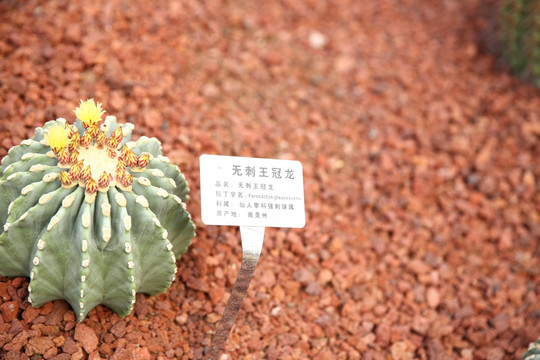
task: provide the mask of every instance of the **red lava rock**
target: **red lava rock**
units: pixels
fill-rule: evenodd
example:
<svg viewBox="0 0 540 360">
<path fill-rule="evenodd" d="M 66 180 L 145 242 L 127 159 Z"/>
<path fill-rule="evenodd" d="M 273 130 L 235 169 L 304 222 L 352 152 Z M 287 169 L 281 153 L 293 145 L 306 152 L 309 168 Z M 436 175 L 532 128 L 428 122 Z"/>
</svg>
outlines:
<svg viewBox="0 0 540 360">
<path fill-rule="evenodd" d="M 15 319 L 10 323 L 11 327 L 8 332 L 12 334 L 17 334 L 24 330 L 25 329 L 24 326 L 19 320 Z"/>
<path fill-rule="evenodd" d="M 6 283 L 0 283 L 0 299 L 5 302 L 11 300 L 11 298 L 8 293 L 7 288 L 8 290 L 8 284 Z"/>
<path fill-rule="evenodd" d="M 309 295 L 315 296 L 320 294 L 322 291 L 322 289 L 320 285 L 316 282 L 311 282 L 313 283 L 308 284 L 306 288 L 305 287 L 305 292 Z"/>
<path fill-rule="evenodd" d="M 50 357 L 49 360 L 69 360 L 71 359 L 71 355 L 64 353 Z"/>
<path fill-rule="evenodd" d="M 74 353 L 71 355 L 71 359 L 74 360 L 81 360 L 85 358 L 85 355 L 83 350 L 81 349 L 83 348 L 78 348 L 78 350 Z"/>
<path fill-rule="evenodd" d="M 0 348 L 1 348 L 13 338 L 13 335 L 2 332 L 1 334 L 0 332 Z"/>
<path fill-rule="evenodd" d="M 260 275 L 257 279 L 258 282 L 262 285 L 268 287 L 266 288 L 270 288 L 274 286 L 276 282 L 276 277 L 275 273 L 271 268 L 270 270 L 266 270 L 260 274 Z"/>
<path fill-rule="evenodd" d="M 380 323 L 377 327 L 375 331 L 377 345 L 378 344 L 381 346 L 386 346 L 390 341 L 391 333 L 391 329 L 389 325 L 385 323 Z"/>
<path fill-rule="evenodd" d="M 219 303 L 223 298 L 225 292 L 225 288 L 221 287 L 212 287 L 208 292 L 208 294 L 211 300 L 213 305 L 215 305 Z"/>
<path fill-rule="evenodd" d="M 5 360 L 28 360 L 29 358 L 26 354 L 16 351 L 10 351 L 5 354 Z"/>
<path fill-rule="evenodd" d="M 292 276 L 297 281 L 304 285 L 307 285 L 315 281 L 315 277 L 314 276 L 310 271 L 305 268 L 303 268 L 294 272 Z"/>
<path fill-rule="evenodd" d="M 65 337 L 63 336 L 58 336 L 53 339 L 53 341 L 56 347 L 62 347 L 65 343 Z"/>
<path fill-rule="evenodd" d="M 49 349 L 54 348 L 56 349 L 55 345 L 50 337 L 43 336 L 41 337 L 33 337 L 29 339 L 26 345 L 26 354 L 30 356 L 35 354 L 44 355 Z M 56 353 L 49 356 L 50 357 L 57 354 Z"/>
<path fill-rule="evenodd" d="M 208 292 L 209 291 L 209 287 L 207 283 L 203 282 L 201 279 L 192 277 L 190 278 L 189 278 L 186 284 L 188 287 L 196 290 L 204 292 Z"/>
<path fill-rule="evenodd" d="M 44 322 L 48 325 L 57 325 L 63 320 L 64 316 L 64 314 L 68 311 L 69 307 L 69 305 L 64 301 L 54 301 L 53 303 L 53 307 L 51 311 L 47 316 L 46 322 Z"/>
<path fill-rule="evenodd" d="M 46 359 L 48 359 L 58 354 L 58 349 L 56 347 L 52 347 L 43 354 L 43 358 Z"/>
<path fill-rule="evenodd" d="M 287 334 L 282 334 L 278 336 L 278 343 L 281 347 L 288 346 L 292 346 L 296 344 L 299 340 L 299 338 L 296 334 L 286 333 Z"/>
<path fill-rule="evenodd" d="M 506 353 L 503 349 L 499 347 L 494 347 L 496 348 L 490 348 L 487 352 L 487 354 L 486 359 L 491 360 L 501 360 L 505 358 Z"/>
<path fill-rule="evenodd" d="M 495 150 L 496 143 L 495 139 L 490 139 L 481 150 L 478 154 L 475 160 L 475 167 L 480 170 L 485 170 L 489 164 L 490 160 L 491 160 L 493 155 L 493 151 Z"/>
<path fill-rule="evenodd" d="M 40 309 L 40 315 L 49 315 L 53 309 L 54 304 L 52 303 L 54 302 L 47 302 L 49 303 L 45 303 Z"/>
<path fill-rule="evenodd" d="M 427 350 L 428 359 L 433 360 L 439 359 L 444 360 L 449 360 L 453 358 L 452 356 L 448 354 L 442 343 L 438 340 L 434 339 L 428 341 L 428 345 Z"/>
<path fill-rule="evenodd" d="M 75 327 L 74 339 L 77 340 L 88 354 L 92 353 L 98 346 L 98 338 L 94 330 L 88 326 L 83 324 L 77 324 Z"/>
<path fill-rule="evenodd" d="M 151 355 L 148 349 L 144 347 L 139 347 L 141 348 L 136 348 L 133 352 L 133 359 L 136 360 L 148 360 L 152 359 Z"/>
<path fill-rule="evenodd" d="M 205 97 L 210 98 L 216 98 L 218 95 L 219 97 L 220 91 L 219 89 L 215 84 L 209 83 L 203 86 L 202 93 Z"/>
<path fill-rule="evenodd" d="M 410 359 L 414 358 L 414 354 L 408 344 L 404 341 L 400 341 L 395 343 L 391 345 L 390 350 L 393 359 L 400 360 Z"/>
<path fill-rule="evenodd" d="M 8 343 L 4 346 L 4 350 L 11 351 L 20 351 L 25 344 L 30 335 L 29 334 L 28 332 L 23 330 L 19 333 Z"/>
<path fill-rule="evenodd" d="M 498 246 L 499 250 L 507 250 L 507 249 L 511 248 L 513 241 L 513 233 L 511 229 L 512 228 L 505 228 L 502 233 L 499 239 Z"/>
<path fill-rule="evenodd" d="M 414 273 L 417 275 L 422 275 L 430 271 L 432 271 L 431 270 L 430 266 L 426 263 L 418 259 L 413 259 L 407 263 L 407 267 Z"/>
<path fill-rule="evenodd" d="M 332 321 L 331 317 L 325 314 L 315 320 L 314 322 L 319 325 L 325 327 L 323 326 L 327 326 L 331 325 Z"/>
<path fill-rule="evenodd" d="M 334 237 L 330 242 L 328 246 L 328 250 L 333 254 L 335 254 L 342 250 L 344 245 L 343 242 L 343 240 L 339 237 Z"/>
<path fill-rule="evenodd" d="M 497 332 L 501 333 L 507 330 L 510 326 L 510 316 L 506 314 L 502 313 L 501 313 L 494 317 L 489 320 L 490 325 L 494 327 L 497 331 Z"/>
<path fill-rule="evenodd" d="M 112 360 L 128 360 L 133 359 L 133 352 L 126 349 L 120 348 L 119 350 L 118 348 L 110 358 Z"/>
<path fill-rule="evenodd" d="M 136 297 L 136 301 L 134 307 L 134 311 L 138 318 L 143 318 L 147 315 L 149 311 L 145 295 L 141 294 L 137 294 Z"/>
<path fill-rule="evenodd" d="M 89 353 L 88 360 L 102 360 L 101 355 L 100 357 L 99 351 L 95 350 L 97 351 L 95 351 L 90 354 Z"/>
<path fill-rule="evenodd" d="M 145 125 L 149 128 L 159 128 L 163 123 L 163 119 L 159 112 L 153 109 L 151 109 L 146 112 L 145 113 L 144 122 L 145 120 Z"/>
<path fill-rule="evenodd" d="M 333 276 L 333 274 L 331 270 L 327 269 L 322 269 L 318 276 L 318 280 L 320 284 L 324 286 L 325 285 L 332 280 Z"/>
<path fill-rule="evenodd" d="M 111 97 L 109 100 L 110 105 L 112 110 L 117 111 L 123 109 L 126 103 L 126 99 L 121 91 L 114 91 L 111 93 Z"/>
<path fill-rule="evenodd" d="M 23 311 L 22 316 L 22 318 L 28 323 L 30 323 L 39 315 L 40 311 L 40 310 L 35 308 L 31 306 L 29 306 Z"/>
<path fill-rule="evenodd" d="M 62 348 L 65 353 L 72 354 L 78 351 L 79 347 L 76 342 L 72 339 L 71 338 L 67 338 L 62 346 Z"/>
<path fill-rule="evenodd" d="M 212 324 L 216 323 L 221 319 L 221 315 L 220 315 L 216 313 L 211 313 L 206 316 L 206 320 L 207 322 Z"/>
<path fill-rule="evenodd" d="M 411 326 L 414 331 L 422 335 L 425 335 L 428 331 L 431 323 L 428 318 L 420 316 L 415 316 L 413 319 L 412 325 Z"/>
<path fill-rule="evenodd" d="M 440 301 L 440 295 L 439 291 L 435 288 L 431 287 L 427 289 L 426 294 L 426 299 L 427 303 L 430 308 L 435 308 L 439 305 Z"/>
<path fill-rule="evenodd" d="M 27 88 L 27 84 L 25 80 L 19 77 L 12 77 L 9 81 L 9 85 L 11 90 L 16 93 L 20 95 L 22 95 L 26 92 Z"/>
<path fill-rule="evenodd" d="M 80 24 L 76 23 L 70 23 L 66 28 L 64 35 L 64 36 L 66 40 L 77 44 L 81 42 L 82 38 L 82 30 Z"/>
<path fill-rule="evenodd" d="M 0 305 L 0 311 L 2 314 L 3 318 L 5 322 L 10 322 L 14 320 L 17 316 L 19 312 L 19 307 L 17 301 L 8 301 Z"/>
<path fill-rule="evenodd" d="M 161 310 L 169 310 L 170 308 L 170 303 L 167 301 L 156 301 L 154 305 L 156 309 Z"/>
<path fill-rule="evenodd" d="M 118 321 L 109 331 L 118 338 L 124 337 L 127 331 L 126 327 L 126 323 L 123 321 Z"/>
</svg>

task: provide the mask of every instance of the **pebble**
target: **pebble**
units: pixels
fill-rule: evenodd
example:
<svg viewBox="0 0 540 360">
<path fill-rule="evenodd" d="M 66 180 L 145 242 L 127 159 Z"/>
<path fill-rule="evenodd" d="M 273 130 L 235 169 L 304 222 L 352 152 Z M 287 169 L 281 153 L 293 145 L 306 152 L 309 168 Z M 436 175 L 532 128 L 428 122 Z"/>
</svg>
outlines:
<svg viewBox="0 0 540 360">
<path fill-rule="evenodd" d="M 216 313 L 211 313 L 206 316 L 206 321 L 211 324 L 217 323 L 221 318 L 221 315 L 220 315 Z"/>
<path fill-rule="evenodd" d="M 8 293 L 8 284 L 4 282 L 0 282 L 0 298 L 3 302 L 11 300 L 11 298 Z"/>
<path fill-rule="evenodd" d="M 282 334 L 278 335 L 277 339 L 279 346 L 283 347 L 295 345 L 299 340 L 299 339 L 298 335 L 291 333 L 285 333 L 287 334 Z"/>
<path fill-rule="evenodd" d="M 25 347 L 25 353 L 30 356 L 35 354 L 42 355 L 46 354 L 50 349 L 56 349 L 55 345 L 50 337 L 46 336 L 40 337 L 34 337 L 29 339 Z M 52 356 L 57 354 L 56 353 L 52 354 L 52 352 L 50 352 L 48 357 Z"/>
<path fill-rule="evenodd" d="M 489 320 L 490 325 L 494 327 L 497 332 L 501 333 L 507 330 L 510 326 L 510 321 L 511 319 L 509 315 L 504 313 L 500 313 L 494 317 Z"/>
<path fill-rule="evenodd" d="M 209 84 L 205 84 L 202 90 L 202 95 L 210 99 L 218 97 L 220 94 L 220 90 L 216 85 L 212 83 L 207 83 Z"/>
<path fill-rule="evenodd" d="M 292 274 L 292 277 L 297 281 L 304 285 L 307 285 L 315 281 L 315 278 L 313 274 L 309 270 L 305 268 L 301 268 L 296 271 Z"/>
<path fill-rule="evenodd" d="M 150 360 L 153 358 L 152 357 L 147 347 L 140 347 L 133 350 L 133 359 L 136 360 Z"/>
<path fill-rule="evenodd" d="M 118 338 L 121 338 L 125 336 L 127 332 L 127 327 L 125 322 L 123 321 L 118 321 L 117 323 L 113 325 L 113 326 L 109 331 Z"/>
<path fill-rule="evenodd" d="M 435 339 L 430 339 L 427 343 L 427 356 L 429 360 L 450 360 L 454 358 L 450 355 L 449 355 L 444 346 L 439 340 Z"/>
<path fill-rule="evenodd" d="M 306 286 L 305 291 L 308 295 L 316 296 L 320 294 L 321 294 L 322 290 L 321 286 L 316 282 L 311 282 Z"/>
<path fill-rule="evenodd" d="M 31 323 L 39 314 L 40 312 L 40 310 L 31 306 L 29 306 L 23 311 L 22 316 L 22 317 L 27 323 Z"/>
<path fill-rule="evenodd" d="M 80 346 L 71 338 L 67 338 L 62 346 L 63 351 L 68 354 L 73 354 L 78 351 L 78 350 Z"/>
<path fill-rule="evenodd" d="M 377 326 L 375 331 L 376 339 L 376 343 L 381 346 L 386 346 L 389 344 L 391 337 L 391 327 L 386 323 L 382 323 Z"/>
<path fill-rule="evenodd" d="M 408 269 L 412 271 L 414 274 L 419 275 L 423 275 L 431 271 L 431 267 L 428 264 L 421 260 L 417 259 L 410 260 L 407 264 Z"/>
<path fill-rule="evenodd" d="M 210 289 L 207 283 L 203 282 L 201 279 L 193 277 L 189 278 L 186 284 L 189 288 L 197 290 L 203 292 L 208 292 Z"/>
<path fill-rule="evenodd" d="M 16 319 L 20 309 L 19 308 L 17 301 L 8 301 L 0 305 L 0 311 L 2 315 L 4 322 L 8 323 Z"/>
<path fill-rule="evenodd" d="M 421 316 L 414 316 L 411 327 L 413 331 L 414 331 L 421 335 L 426 335 L 429 329 L 431 323 L 429 319 L 425 317 Z"/>
<path fill-rule="evenodd" d="M 276 283 L 276 275 L 274 270 L 273 269 L 269 269 L 264 271 L 257 277 L 257 281 L 262 285 L 268 288 L 269 288 L 273 287 Z"/>
<path fill-rule="evenodd" d="M 319 274 L 318 276 L 318 280 L 320 284 L 324 286 L 325 285 L 331 281 L 333 277 L 333 274 L 331 270 L 329 269 L 322 269 Z"/>
<path fill-rule="evenodd" d="M 29 332 L 23 330 L 23 331 L 19 332 L 12 340 L 5 345 L 3 346 L 4 350 L 11 351 L 20 351 L 22 348 L 27 342 L 27 340 L 30 336 Z"/>
<path fill-rule="evenodd" d="M 54 301 L 53 306 L 51 311 L 48 315 L 47 313 L 46 322 L 44 322 L 48 325 L 52 325 L 53 326 L 59 323 L 63 320 L 64 316 L 64 315 L 69 309 L 69 308 L 68 304 L 64 301 Z"/>
<path fill-rule="evenodd" d="M 414 354 L 410 349 L 408 345 L 405 341 L 401 341 L 395 343 L 391 345 L 390 350 L 393 359 L 400 360 L 412 359 L 414 358 Z"/>
<path fill-rule="evenodd" d="M 27 84 L 25 80 L 19 77 L 11 77 L 9 81 L 9 85 L 11 90 L 16 93 L 20 95 L 22 95 L 26 92 L 27 88 Z"/>
<path fill-rule="evenodd" d="M 77 324 L 75 327 L 74 339 L 79 342 L 84 349 L 88 354 L 92 353 L 97 347 L 99 342 L 96 334 L 94 330 L 90 327 L 86 325 L 82 324 Z"/>
<path fill-rule="evenodd" d="M 323 34 L 321 32 L 315 31 L 311 31 L 313 32 L 310 32 L 308 40 L 309 40 L 309 45 L 314 49 L 321 49 L 325 47 L 328 41 L 327 37 Z"/>
<path fill-rule="evenodd" d="M 213 305 L 217 305 L 223 299 L 225 292 L 225 288 L 215 286 L 217 287 L 212 287 L 208 292 L 208 294 Z"/>
<path fill-rule="evenodd" d="M 431 287 L 427 289 L 426 294 L 426 299 L 427 303 L 430 308 L 436 308 L 440 303 L 440 295 L 439 291 L 435 288 Z"/>
</svg>

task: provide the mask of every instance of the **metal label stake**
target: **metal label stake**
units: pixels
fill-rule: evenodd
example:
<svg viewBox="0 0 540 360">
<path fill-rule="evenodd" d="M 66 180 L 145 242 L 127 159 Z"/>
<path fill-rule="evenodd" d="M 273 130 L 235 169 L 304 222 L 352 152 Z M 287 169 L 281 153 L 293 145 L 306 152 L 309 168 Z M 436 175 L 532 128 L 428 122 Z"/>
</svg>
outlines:
<svg viewBox="0 0 540 360">
<path fill-rule="evenodd" d="M 204 360 L 217 360 L 222 352 L 253 277 L 262 248 L 265 228 L 272 227 L 302 228 L 305 224 L 305 214 L 302 166 L 300 162 L 291 160 L 252 158 L 203 154 L 200 159 L 201 203 L 201 218 L 205 225 L 225 225 L 240 226 L 243 256 L 241 265 L 229 299 Z"/>
<path fill-rule="evenodd" d="M 212 341 L 208 352 L 204 358 L 206 360 L 217 360 L 222 352 L 231 330 L 241 307 L 243 301 L 247 294 L 250 283 L 254 276 L 255 270 L 262 250 L 265 228 L 259 227 L 241 226 L 240 229 L 242 244 L 242 263 L 240 268 L 229 299 Z"/>
</svg>

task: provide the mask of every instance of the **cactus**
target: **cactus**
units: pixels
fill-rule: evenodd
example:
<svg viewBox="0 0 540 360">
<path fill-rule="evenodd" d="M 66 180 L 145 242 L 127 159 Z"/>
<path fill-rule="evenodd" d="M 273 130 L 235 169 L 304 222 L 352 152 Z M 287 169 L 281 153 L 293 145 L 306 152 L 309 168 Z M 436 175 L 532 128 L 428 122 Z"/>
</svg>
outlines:
<svg viewBox="0 0 540 360">
<path fill-rule="evenodd" d="M 532 343 L 529 344 L 529 347 L 522 357 L 522 360 L 540 360 L 540 340 L 539 338 L 536 342 Z"/>
<path fill-rule="evenodd" d="M 540 85 L 540 2 L 537 0 L 502 0 L 501 5 L 500 36 L 502 48 L 503 56 L 516 74 L 525 79 L 534 82 L 537 86 Z"/>
<path fill-rule="evenodd" d="M 35 308 L 55 299 L 64 299 L 72 306 L 79 322 L 98 304 L 104 304 L 121 316 L 131 313 L 137 291 L 153 295 L 167 289 L 175 277 L 177 260 L 187 249 L 194 234 L 194 225 L 185 206 L 189 192 L 186 180 L 177 167 L 162 155 L 160 141 L 143 136 L 137 141 L 130 141 L 133 124 L 117 124 L 115 116 L 107 116 L 103 122 L 101 105 L 89 100 L 82 102 L 75 112 L 77 119 L 73 126 L 61 118 L 48 122 L 41 128 L 36 129 L 35 136 L 10 149 L 0 168 L 0 232 L 0 274 L 4 276 L 30 276 L 28 300 Z"/>
</svg>

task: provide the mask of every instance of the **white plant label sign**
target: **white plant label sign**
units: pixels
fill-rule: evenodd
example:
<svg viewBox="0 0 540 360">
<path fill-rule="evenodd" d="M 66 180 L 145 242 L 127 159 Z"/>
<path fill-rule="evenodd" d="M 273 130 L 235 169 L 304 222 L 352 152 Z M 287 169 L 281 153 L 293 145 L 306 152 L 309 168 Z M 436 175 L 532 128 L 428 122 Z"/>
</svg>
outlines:
<svg viewBox="0 0 540 360">
<path fill-rule="evenodd" d="M 279 227 L 302 228 L 305 224 L 305 216 L 302 165 L 298 161 L 214 155 L 204 155 L 200 157 L 201 210 L 203 223 L 207 225 L 227 225 L 240 226 L 242 245 L 242 263 L 225 309 L 204 360 L 218 360 L 226 342 L 254 274 L 263 246 L 265 227 Z"/>
<path fill-rule="evenodd" d="M 214 155 L 204 155 L 200 157 L 201 210 L 203 223 L 207 225 L 234 225 L 241 226 L 303 228 L 305 224 L 305 213 L 302 165 L 299 161 Z"/>
</svg>

